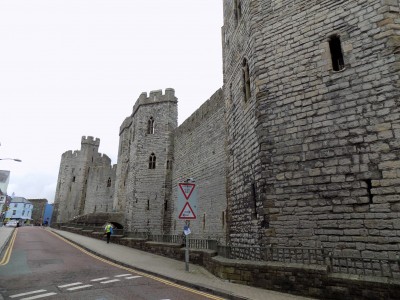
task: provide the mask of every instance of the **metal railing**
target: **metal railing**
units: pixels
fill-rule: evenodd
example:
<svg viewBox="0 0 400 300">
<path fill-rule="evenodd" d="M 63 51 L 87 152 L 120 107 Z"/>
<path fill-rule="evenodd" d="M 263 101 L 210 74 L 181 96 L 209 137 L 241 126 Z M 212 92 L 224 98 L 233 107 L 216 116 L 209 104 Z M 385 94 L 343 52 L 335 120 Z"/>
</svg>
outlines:
<svg viewBox="0 0 400 300">
<path fill-rule="evenodd" d="M 151 234 L 148 236 L 148 240 L 151 241 L 164 243 L 168 243 L 181 244 L 183 243 L 182 239 L 182 235 L 171 235 L 155 234 Z"/>
<path fill-rule="evenodd" d="M 289 263 L 297 263 L 301 264 L 326 266 L 328 272 L 335 273 L 342 273 L 366 276 L 374 276 L 400 279 L 400 258 L 393 259 L 375 258 L 349 257 L 337 255 L 322 248 L 290 247 L 266 246 L 268 247 L 248 246 L 228 246 L 218 245 L 218 255 L 230 259 L 258 261 L 267 261 Z"/>
<path fill-rule="evenodd" d="M 330 252 L 328 262 L 329 260 L 329 271 L 333 273 L 342 273 L 359 275 L 368 276 L 373 276 L 393 278 L 400 278 L 400 258 L 394 259 L 371 258 L 351 257 L 342 256 L 334 255 Z"/>
</svg>

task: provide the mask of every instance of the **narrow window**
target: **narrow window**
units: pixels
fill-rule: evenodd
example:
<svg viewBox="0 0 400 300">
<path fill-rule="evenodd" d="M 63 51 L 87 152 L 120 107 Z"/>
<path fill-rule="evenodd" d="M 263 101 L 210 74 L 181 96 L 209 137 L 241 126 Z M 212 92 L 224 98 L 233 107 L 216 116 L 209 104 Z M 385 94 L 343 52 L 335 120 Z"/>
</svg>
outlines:
<svg viewBox="0 0 400 300">
<path fill-rule="evenodd" d="M 250 98 L 251 97 L 250 82 L 249 68 L 248 63 L 246 59 L 244 59 L 242 65 L 242 71 L 243 83 L 243 87 L 244 101 L 247 102 Z"/>
<path fill-rule="evenodd" d="M 234 12 L 235 22 L 237 26 L 239 21 L 241 19 L 242 13 L 241 3 L 240 0 L 234 0 Z"/>
<path fill-rule="evenodd" d="M 155 169 L 156 167 L 156 157 L 154 153 L 152 153 L 149 158 L 149 169 Z"/>
<path fill-rule="evenodd" d="M 147 210 L 150 210 L 150 201 L 148 198 L 147 203 Z"/>
<path fill-rule="evenodd" d="M 148 124 L 147 133 L 150 134 L 154 134 L 154 121 L 153 117 L 150 117 L 149 121 L 148 119 Z"/>
<path fill-rule="evenodd" d="M 234 102 L 233 101 L 233 96 L 232 83 L 230 83 L 229 87 L 229 91 L 230 103 Z"/>
<path fill-rule="evenodd" d="M 164 211 L 168 211 L 168 200 L 165 200 L 164 205 Z"/>
<path fill-rule="evenodd" d="M 167 161 L 167 169 L 170 170 L 172 169 L 172 161 L 168 160 Z"/>
<path fill-rule="evenodd" d="M 332 62 L 332 66 L 334 71 L 339 71 L 344 69 L 344 61 L 341 44 L 340 37 L 336 35 L 332 36 L 331 36 L 329 40 L 329 44 Z"/>
<path fill-rule="evenodd" d="M 73 182 L 75 182 L 75 176 L 73 176 L 72 181 Z"/>
<path fill-rule="evenodd" d="M 221 222 L 222 220 L 222 226 L 224 229 L 225 225 L 225 211 L 222 211 Z"/>
<path fill-rule="evenodd" d="M 257 212 L 256 189 L 256 185 L 254 181 L 251 185 L 251 199 L 253 207 L 253 218 L 257 218 L 258 217 Z"/>
<path fill-rule="evenodd" d="M 204 212 L 203 217 L 203 230 L 205 230 L 206 222 L 206 215 Z"/>
<path fill-rule="evenodd" d="M 367 185 L 367 189 L 369 201 L 369 204 L 373 204 L 373 197 L 371 189 L 372 191 L 372 180 L 370 179 L 369 179 L 365 180 L 365 181 Z"/>
<path fill-rule="evenodd" d="M 107 187 L 111 187 L 111 178 L 108 178 L 107 185 Z"/>
</svg>

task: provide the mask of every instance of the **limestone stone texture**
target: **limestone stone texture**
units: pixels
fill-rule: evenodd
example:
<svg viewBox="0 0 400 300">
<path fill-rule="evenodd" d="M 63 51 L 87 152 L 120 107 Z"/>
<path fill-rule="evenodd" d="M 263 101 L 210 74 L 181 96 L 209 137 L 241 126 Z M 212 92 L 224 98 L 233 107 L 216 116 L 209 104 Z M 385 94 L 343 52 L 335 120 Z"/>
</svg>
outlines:
<svg viewBox="0 0 400 300">
<path fill-rule="evenodd" d="M 117 166 L 111 166 L 107 157 L 98 153 L 99 139 L 83 138 L 81 151 L 67 151 L 62 157 L 55 202 L 57 222 L 65 222 L 80 214 L 111 210 L 124 213 L 122 224 L 127 231 L 172 234 L 181 234 L 184 223 L 178 218 L 177 197 L 177 184 L 187 178 L 194 178 L 199 192 L 199 211 L 191 226 L 194 235 L 217 238 L 234 246 L 267 246 L 321 247 L 345 256 L 378 257 L 393 258 L 400 249 L 400 92 L 400 5 L 398 0 L 362 0 L 358 1 L 328 0 L 223 0 L 224 23 L 222 28 L 223 86 L 217 91 L 181 125 L 177 127 L 177 98 L 173 89 L 143 93 L 135 103 L 131 114 L 121 125 Z M 109 178 L 113 184 L 106 187 Z"/>
<path fill-rule="evenodd" d="M 227 184 L 229 219 L 229 238 L 233 245 L 272 245 L 328 248 L 347 256 L 380 257 L 393 257 L 400 249 L 398 195 L 400 190 L 399 165 L 400 157 L 399 144 L 400 105 L 399 101 L 400 37 L 399 0 L 333 1 L 300 0 L 264 1 L 225 1 L 223 34 L 224 83 L 227 129 Z M 343 65 L 335 71 L 336 56 L 334 48 L 342 53 Z M 340 41 L 338 50 L 329 44 L 335 39 Z M 246 83 L 250 88 L 251 96 L 246 98 Z"/>
</svg>

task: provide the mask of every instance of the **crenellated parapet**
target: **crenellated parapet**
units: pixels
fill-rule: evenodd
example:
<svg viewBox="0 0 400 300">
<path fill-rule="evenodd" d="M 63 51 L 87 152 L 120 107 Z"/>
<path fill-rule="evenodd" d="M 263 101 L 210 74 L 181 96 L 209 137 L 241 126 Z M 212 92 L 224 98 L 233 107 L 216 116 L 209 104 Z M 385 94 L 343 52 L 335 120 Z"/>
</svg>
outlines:
<svg viewBox="0 0 400 300">
<path fill-rule="evenodd" d="M 66 159 L 73 158 L 79 157 L 78 156 L 80 152 L 79 150 L 75 150 L 75 151 L 70 150 L 65 152 L 62 155 L 62 159 Z"/>
<path fill-rule="evenodd" d="M 91 136 L 82 136 L 81 141 L 81 145 L 87 145 L 92 146 L 99 147 L 100 143 L 100 139 L 99 138 L 95 138 Z"/>
<path fill-rule="evenodd" d="M 148 97 L 146 91 L 142 93 L 137 100 L 134 106 L 133 105 L 132 116 L 133 116 L 139 108 L 140 106 L 147 105 L 157 104 L 163 102 L 172 102 L 176 103 L 177 102 L 177 98 L 175 96 L 175 90 L 171 88 L 167 88 L 166 87 L 164 95 L 161 90 L 155 90 L 150 92 L 149 96 Z"/>
</svg>

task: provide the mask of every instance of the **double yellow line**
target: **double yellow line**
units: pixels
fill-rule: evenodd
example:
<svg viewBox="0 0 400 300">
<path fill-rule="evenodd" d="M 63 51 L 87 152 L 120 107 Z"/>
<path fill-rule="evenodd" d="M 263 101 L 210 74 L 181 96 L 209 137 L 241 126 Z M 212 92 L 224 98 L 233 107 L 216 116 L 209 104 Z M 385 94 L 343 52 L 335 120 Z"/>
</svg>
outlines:
<svg viewBox="0 0 400 300">
<path fill-rule="evenodd" d="M 16 228 L 14 231 L 13 236 L 12 234 L 11 240 L 3 257 L 0 262 L 0 266 L 7 265 L 10 259 L 13 247 L 16 237 L 18 229 Z"/>
<path fill-rule="evenodd" d="M 223 300 L 225 299 L 217 296 L 216 296 L 190 288 L 183 286 L 161 278 L 148 274 L 117 264 L 98 256 L 71 242 L 57 234 L 57 233 L 50 231 L 52 233 L 62 240 L 76 248 L 82 252 L 98 260 L 118 268 L 123 269 L 127 271 L 135 273 L 144 277 L 146 277 L 163 283 L 167 285 L 175 287 L 179 289 L 183 290 L 196 294 L 201 295 L 209 299 L 218 300 Z"/>
</svg>

